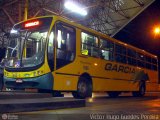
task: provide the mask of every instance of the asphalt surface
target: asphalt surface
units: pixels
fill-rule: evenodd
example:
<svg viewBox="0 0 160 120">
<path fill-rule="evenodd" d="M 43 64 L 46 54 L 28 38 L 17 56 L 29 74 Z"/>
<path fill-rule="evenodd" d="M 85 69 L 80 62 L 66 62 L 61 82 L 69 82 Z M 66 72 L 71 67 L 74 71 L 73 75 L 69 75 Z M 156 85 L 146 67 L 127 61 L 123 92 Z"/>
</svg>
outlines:
<svg viewBox="0 0 160 120">
<path fill-rule="evenodd" d="M 23 112 L 19 113 L 5 114 L 1 115 L 4 117 L 12 118 L 20 120 L 160 120 L 160 93 L 156 93 L 152 94 L 151 92 L 151 94 L 141 98 L 136 97 L 132 97 L 128 95 L 124 95 L 117 98 L 110 98 L 106 96 L 100 96 L 89 99 L 86 100 L 86 107 L 78 108 L 71 108 L 55 110 L 33 111 L 35 112 Z"/>
</svg>

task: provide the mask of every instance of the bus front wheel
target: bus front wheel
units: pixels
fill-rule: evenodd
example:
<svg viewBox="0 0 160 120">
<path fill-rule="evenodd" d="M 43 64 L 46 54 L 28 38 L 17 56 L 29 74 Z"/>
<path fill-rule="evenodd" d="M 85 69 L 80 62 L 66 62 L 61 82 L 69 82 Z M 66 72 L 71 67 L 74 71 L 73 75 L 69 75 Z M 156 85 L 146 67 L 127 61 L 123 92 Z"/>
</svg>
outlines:
<svg viewBox="0 0 160 120">
<path fill-rule="evenodd" d="M 135 97 L 143 97 L 145 95 L 146 87 L 144 82 L 140 84 L 139 91 L 136 91 L 132 92 L 132 95 Z"/>
<path fill-rule="evenodd" d="M 77 87 L 77 91 L 73 91 L 72 94 L 74 98 L 83 99 L 88 98 L 86 97 L 91 97 L 92 95 L 92 84 L 91 80 L 88 80 L 88 79 L 84 77 L 80 77 Z"/>
</svg>

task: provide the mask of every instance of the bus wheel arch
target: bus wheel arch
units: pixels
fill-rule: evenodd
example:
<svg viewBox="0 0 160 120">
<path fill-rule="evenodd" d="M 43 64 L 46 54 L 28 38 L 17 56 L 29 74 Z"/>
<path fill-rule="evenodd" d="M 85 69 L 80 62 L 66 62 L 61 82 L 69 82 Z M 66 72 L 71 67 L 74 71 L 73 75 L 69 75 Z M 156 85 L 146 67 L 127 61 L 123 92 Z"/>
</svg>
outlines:
<svg viewBox="0 0 160 120">
<path fill-rule="evenodd" d="M 72 94 L 74 98 L 77 98 L 84 99 L 88 97 L 92 97 L 92 93 L 93 87 L 92 80 L 91 76 L 87 73 L 84 73 L 80 75 L 77 85 L 77 91 L 73 91 Z"/>
</svg>

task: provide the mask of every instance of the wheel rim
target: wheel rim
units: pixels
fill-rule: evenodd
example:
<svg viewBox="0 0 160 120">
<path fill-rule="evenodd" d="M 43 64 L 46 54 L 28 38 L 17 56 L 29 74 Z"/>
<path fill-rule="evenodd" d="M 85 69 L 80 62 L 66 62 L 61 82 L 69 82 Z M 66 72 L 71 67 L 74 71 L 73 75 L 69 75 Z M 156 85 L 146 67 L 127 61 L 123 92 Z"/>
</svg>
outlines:
<svg viewBox="0 0 160 120">
<path fill-rule="evenodd" d="M 78 87 L 80 93 L 84 94 L 84 92 L 85 94 L 87 90 L 86 86 L 86 83 L 82 82 L 81 82 Z"/>
</svg>

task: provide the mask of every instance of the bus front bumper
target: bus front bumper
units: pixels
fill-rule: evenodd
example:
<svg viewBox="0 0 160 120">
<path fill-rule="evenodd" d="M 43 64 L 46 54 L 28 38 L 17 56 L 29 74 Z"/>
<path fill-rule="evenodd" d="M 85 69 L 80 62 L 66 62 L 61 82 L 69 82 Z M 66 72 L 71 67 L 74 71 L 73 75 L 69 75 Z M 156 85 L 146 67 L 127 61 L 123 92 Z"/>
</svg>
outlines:
<svg viewBox="0 0 160 120">
<path fill-rule="evenodd" d="M 30 88 L 45 89 L 52 90 L 53 88 L 53 78 L 52 73 L 49 73 L 38 77 L 32 78 L 26 78 L 22 79 L 10 78 L 4 77 L 4 83 L 6 88 Z"/>
</svg>

